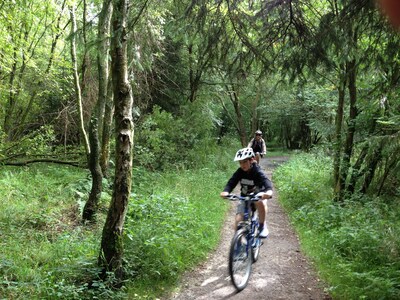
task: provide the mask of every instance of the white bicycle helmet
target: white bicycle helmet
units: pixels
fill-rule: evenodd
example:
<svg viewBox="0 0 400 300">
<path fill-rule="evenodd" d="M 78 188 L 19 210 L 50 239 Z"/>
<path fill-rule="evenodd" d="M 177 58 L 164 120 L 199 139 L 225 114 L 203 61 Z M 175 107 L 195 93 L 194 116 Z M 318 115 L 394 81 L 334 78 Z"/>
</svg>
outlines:
<svg viewBox="0 0 400 300">
<path fill-rule="evenodd" d="M 257 135 L 262 135 L 262 131 L 260 130 L 258 130 L 254 133 Z"/>
<path fill-rule="evenodd" d="M 234 161 L 239 161 L 244 160 L 249 158 L 253 158 L 255 156 L 252 148 L 245 148 L 238 150 L 235 156 Z"/>
</svg>

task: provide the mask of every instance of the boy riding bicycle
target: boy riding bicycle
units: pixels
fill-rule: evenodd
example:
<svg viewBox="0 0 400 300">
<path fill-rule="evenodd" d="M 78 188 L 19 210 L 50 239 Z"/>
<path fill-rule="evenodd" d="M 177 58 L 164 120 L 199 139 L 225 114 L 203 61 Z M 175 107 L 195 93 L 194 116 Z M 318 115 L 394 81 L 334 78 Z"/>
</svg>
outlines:
<svg viewBox="0 0 400 300">
<path fill-rule="evenodd" d="M 238 150 L 233 161 L 239 161 L 240 166 L 227 183 L 224 189 L 219 195 L 223 198 L 230 194 L 240 181 L 241 187 L 241 195 L 245 196 L 251 193 L 255 193 L 263 199 L 255 203 L 259 216 L 260 226 L 259 224 L 260 238 L 266 238 L 269 232 L 265 223 L 266 211 L 266 199 L 271 198 L 273 193 L 272 188 L 272 182 L 267 177 L 256 162 L 255 162 L 253 149 L 249 148 L 245 148 Z M 235 229 L 239 222 L 243 219 L 243 215 L 244 209 L 243 205 L 239 204 L 237 210 L 235 221 Z"/>
</svg>

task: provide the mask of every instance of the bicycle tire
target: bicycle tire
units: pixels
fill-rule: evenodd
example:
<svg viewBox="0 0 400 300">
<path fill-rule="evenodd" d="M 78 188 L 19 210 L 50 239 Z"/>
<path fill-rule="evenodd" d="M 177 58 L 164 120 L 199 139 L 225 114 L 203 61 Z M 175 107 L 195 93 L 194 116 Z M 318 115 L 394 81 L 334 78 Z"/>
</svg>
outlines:
<svg viewBox="0 0 400 300">
<path fill-rule="evenodd" d="M 248 241 L 247 238 L 248 230 L 244 228 L 237 230 L 234 236 L 231 243 L 229 258 L 229 271 L 232 283 L 238 291 L 243 290 L 247 285 L 250 278 L 251 273 L 252 269 L 252 254 L 251 245 L 247 245 Z"/>
<path fill-rule="evenodd" d="M 261 248 L 262 243 L 261 239 L 257 236 L 259 236 L 258 224 L 257 227 L 255 229 L 253 242 L 252 249 L 252 260 L 254 264 L 257 260 L 258 260 L 260 251 L 260 246 Z M 258 216 L 258 215 L 256 216 L 257 220 L 257 224 L 259 223 Z"/>
</svg>

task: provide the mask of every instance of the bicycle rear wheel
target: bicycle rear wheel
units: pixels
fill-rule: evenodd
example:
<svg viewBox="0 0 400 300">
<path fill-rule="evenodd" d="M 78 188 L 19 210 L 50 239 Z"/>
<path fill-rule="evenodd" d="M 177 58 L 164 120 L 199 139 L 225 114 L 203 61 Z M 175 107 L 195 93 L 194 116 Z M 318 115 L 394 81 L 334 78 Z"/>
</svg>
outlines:
<svg viewBox="0 0 400 300">
<path fill-rule="evenodd" d="M 252 266 L 252 254 L 251 245 L 248 245 L 247 234 L 247 229 L 239 229 L 235 234 L 232 240 L 231 245 L 229 257 L 229 271 L 232 283 L 238 291 L 243 290 L 247 285 L 251 274 Z"/>
</svg>

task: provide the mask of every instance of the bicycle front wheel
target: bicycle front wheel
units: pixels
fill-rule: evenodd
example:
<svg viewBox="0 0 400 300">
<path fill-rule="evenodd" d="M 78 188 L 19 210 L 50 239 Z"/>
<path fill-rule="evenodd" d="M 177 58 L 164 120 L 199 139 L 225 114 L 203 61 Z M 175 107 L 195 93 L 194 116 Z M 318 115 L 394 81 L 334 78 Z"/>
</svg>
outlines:
<svg viewBox="0 0 400 300">
<path fill-rule="evenodd" d="M 247 234 L 247 229 L 239 229 L 235 234 L 232 240 L 231 245 L 229 257 L 229 271 L 232 283 L 238 291 L 243 290 L 247 285 L 251 274 L 252 266 L 252 245 L 248 245 Z"/>
<path fill-rule="evenodd" d="M 256 218 L 255 221 L 254 231 L 254 235 L 252 247 L 252 255 L 253 263 L 254 263 L 258 260 L 261 244 L 262 246 L 262 242 L 259 237 L 259 228 L 258 230 L 259 219 L 257 211 L 255 212 L 254 213 Z"/>
</svg>

